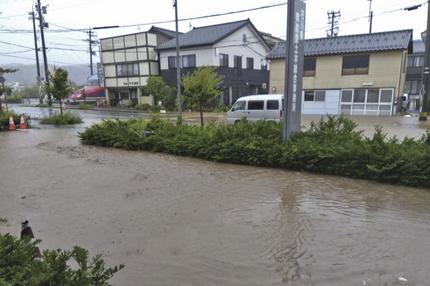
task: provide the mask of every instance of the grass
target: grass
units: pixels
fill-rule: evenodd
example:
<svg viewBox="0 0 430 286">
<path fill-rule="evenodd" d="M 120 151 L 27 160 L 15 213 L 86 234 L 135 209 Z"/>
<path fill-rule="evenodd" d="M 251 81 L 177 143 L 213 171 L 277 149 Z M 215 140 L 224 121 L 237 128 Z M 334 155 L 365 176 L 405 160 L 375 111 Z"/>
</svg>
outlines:
<svg viewBox="0 0 430 286">
<path fill-rule="evenodd" d="M 12 104 L 19 104 L 23 102 L 23 100 L 21 96 L 17 95 L 13 95 L 11 96 L 7 96 L 6 98 L 6 102 Z"/>
<path fill-rule="evenodd" d="M 78 105 L 78 109 L 87 110 L 92 109 L 93 107 L 92 105 L 85 103 L 81 103 Z"/>
<path fill-rule="evenodd" d="M 234 125 L 225 125 L 207 124 L 204 128 L 188 125 L 179 125 L 157 118 L 147 121 L 135 119 L 126 121 L 110 120 L 92 126 L 80 135 L 81 142 L 84 144 L 132 150 L 141 150 L 167 153 L 177 155 L 195 157 L 208 160 L 239 164 L 280 168 L 372 180 L 394 184 L 430 188 L 430 132 L 420 140 L 406 138 L 402 142 L 395 138 L 390 138 L 378 127 L 371 138 L 365 137 L 362 131 L 357 130 L 357 124 L 346 117 L 331 117 L 312 124 L 308 130 L 296 134 L 284 143 L 282 139 L 281 124 L 263 121 L 253 124 L 244 120 Z M 154 135 L 148 137 L 146 131 L 153 131 Z"/>
<path fill-rule="evenodd" d="M 36 107 L 42 108 L 46 108 L 50 107 L 48 103 L 43 103 L 41 104 L 37 104 Z"/>
<path fill-rule="evenodd" d="M 58 126 L 63 125 L 68 125 L 79 124 L 83 122 L 80 116 L 75 115 L 70 112 L 64 112 L 62 116 L 61 114 L 56 114 L 52 116 L 48 117 L 42 118 L 40 122 L 41 124 L 50 125 L 54 125 Z"/>
</svg>

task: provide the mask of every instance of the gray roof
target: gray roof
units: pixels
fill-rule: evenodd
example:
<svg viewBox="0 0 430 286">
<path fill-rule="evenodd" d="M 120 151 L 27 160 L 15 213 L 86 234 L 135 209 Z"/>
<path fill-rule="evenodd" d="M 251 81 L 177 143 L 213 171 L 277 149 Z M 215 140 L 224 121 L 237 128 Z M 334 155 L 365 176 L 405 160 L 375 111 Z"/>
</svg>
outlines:
<svg viewBox="0 0 430 286">
<path fill-rule="evenodd" d="M 424 42 L 420 39 L 416 40 L 414 40 L 413 43 L 413 52 L 416 53 L 425 53 L 425 46 Z"/>
<path fill-rule="evenodd" d="M 164 35 L 169 38 L 175 38 L 176 36 L 176 31 L 174 31 L 158 27 L 154 26 L 153 26 L 147 31 L 153 33 L 158 33 Z M 180 32 L 179 32 L 179 34 L 184 34 Z"/>
<path fill-rule="evenodd" d="M 179 36 L 179 43 L 180 47 L 186 47 L 203 46 L 212 45 L 218 42 L 231 34 L 246 25 L 252 24 L 249 19 L 239 21 L 220 24 L 208 26 L 201 27 L 197 27 L 186 33 Z M 157 47 L 158 50 L 174 49 L 176 46 L 176 41 L 177 40 L 173 39 L 162 44 Z"/>
<path fill-rule="evenodd" d="M 353 53 L 372 52 L 407 49 L 412 53 L 412 30 L 402 30 L 398 31 L 394 31 L 366 34 L 362 34 L 323 38 L 311 39 L 305 40 L 304 47 L 304 52 L 305 56 L 316 56 Z M 278 59 L 285 58 L 286 50 L 285 41 L 279 43 L 269 54 L 267 58 L 270 59 Z"/>
</svg>

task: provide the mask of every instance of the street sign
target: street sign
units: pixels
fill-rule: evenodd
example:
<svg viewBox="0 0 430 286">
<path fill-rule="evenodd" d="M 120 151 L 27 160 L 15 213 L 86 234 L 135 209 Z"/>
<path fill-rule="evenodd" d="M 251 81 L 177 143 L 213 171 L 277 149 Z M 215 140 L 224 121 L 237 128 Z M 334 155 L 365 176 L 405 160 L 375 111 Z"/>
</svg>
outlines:
<svg viewBox="0 0 430 286">
<path fill-rule="evenodd" d="M 302 93 L 302 85 L 304 58 L 305 21 L 306 15 L 306 4 L 301 0 L 288 0 L 287 32 L 286 53 L 285 76 L 284 101 L 283 110 L 287 112 L 283 112 L 283 138 L 286 139 L 293 133 L 300 131 L 301 121 Z"/>
</svg>

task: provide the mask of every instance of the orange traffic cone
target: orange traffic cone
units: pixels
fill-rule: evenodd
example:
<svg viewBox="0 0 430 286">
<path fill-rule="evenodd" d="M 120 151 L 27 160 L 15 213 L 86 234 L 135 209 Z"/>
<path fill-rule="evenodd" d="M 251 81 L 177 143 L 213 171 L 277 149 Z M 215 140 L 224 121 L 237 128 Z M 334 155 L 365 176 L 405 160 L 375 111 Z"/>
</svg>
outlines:
<svg viewBox="0 0 430 286">
<path fill-rule="evenodd" d="M 12 131 L 16 130 L 16 125 L 15 127 L 14 121 L 12 116 L 10 116 L 9 121 L 9 130 Z"/>
<path fill-rule="evenodd" d="M 28 129 L 28 126 L 26 122 L 25 121 L 24 115 L 22 114 L 21 113 L 20 120 L 20 124 L 19 128 L 22 129 Z"/>
</svg>

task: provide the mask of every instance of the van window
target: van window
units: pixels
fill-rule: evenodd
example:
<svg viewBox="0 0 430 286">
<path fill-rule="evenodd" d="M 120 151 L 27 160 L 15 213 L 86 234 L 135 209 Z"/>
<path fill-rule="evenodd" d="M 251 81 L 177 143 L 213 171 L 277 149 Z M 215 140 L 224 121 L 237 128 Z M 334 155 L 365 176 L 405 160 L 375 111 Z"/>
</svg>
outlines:
<svg viewBox="0 0 430 286">
<path fill-rule="evenodd" d="M 264 110 L 264 101 L 260 100 L 256 100 L 252 101 L 248 101 L 248 110 Z"/>
<path fill-rule="evenodd" d="M 232 108 L 232 111 L 245 110 L 245 108 L 246 102 L 244 101 L 237 101 Z"/>
<path fill-rule="evenodd" d="M 278 110 L 279 108 L 279 101 L 277 100 L 268 100 L 267 103 L 267 110 Z"/>
</svg>

